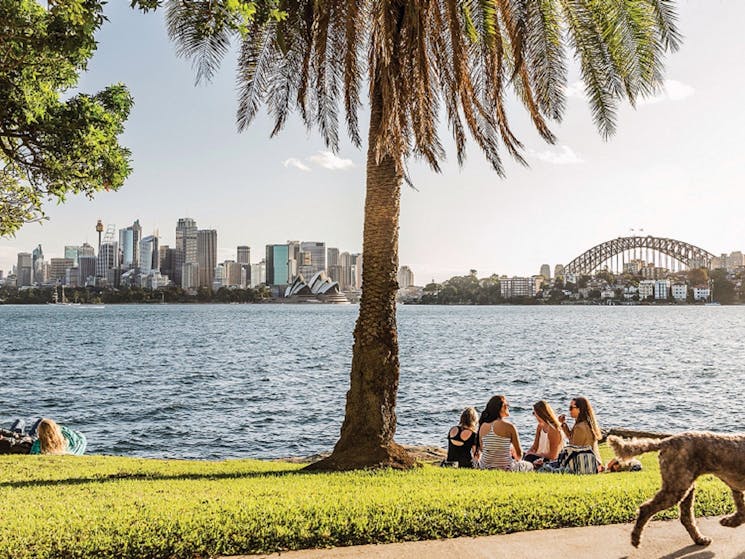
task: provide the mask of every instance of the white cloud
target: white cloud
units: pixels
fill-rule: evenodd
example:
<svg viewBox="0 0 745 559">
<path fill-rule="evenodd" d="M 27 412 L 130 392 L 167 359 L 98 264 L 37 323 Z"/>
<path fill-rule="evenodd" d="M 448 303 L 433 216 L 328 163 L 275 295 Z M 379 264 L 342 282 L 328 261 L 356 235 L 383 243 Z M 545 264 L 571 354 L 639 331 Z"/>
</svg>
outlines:
<svg viewBox="0 0 745 559">
<path fill-rule="evenodd" d="M 312 170 L 308 166 L 298 159 L 296 158 L 287 158 L 283 163 L 284 167 L 293 167 L 305 172 L 309 172 Z"/>
<path fill-rule="evenodd" d="M 674 80 L 665 80 L 662 89 L 655 95 L 648 97 L 639 99 L 637 105 L 645 105 L 657 103 L 663 101 L 678 101 L 683 100 L 691 96 L 695 93 L 695 89 L 687 84 Z"/>
<path fill-rule="evenodd" d="M 564 87 L 565 95 L 570 98 L 586 99 L 587 97 L 584 90 L 585 84 L 581 81 L 577 81 Z"/>
<path fill-rule="evenodd" d="M 322 151 L 305 159 L 315 164 L 320 167 L 330 170 L 346 170 L 355 167 L 355 165 L 351 159 L 347 159 L 341 158 L 329 151 Z"/>
<path fill-rule="evenodd" d="M 534 158 L 551 164 L 562 165 L 579 164 L 584 163 L 584 160 L 567 145 L 562 145 L 555 149 L 550 149 L 539 152 L 529 148 L 528 151 L 528 155 Z"/>
</svg>

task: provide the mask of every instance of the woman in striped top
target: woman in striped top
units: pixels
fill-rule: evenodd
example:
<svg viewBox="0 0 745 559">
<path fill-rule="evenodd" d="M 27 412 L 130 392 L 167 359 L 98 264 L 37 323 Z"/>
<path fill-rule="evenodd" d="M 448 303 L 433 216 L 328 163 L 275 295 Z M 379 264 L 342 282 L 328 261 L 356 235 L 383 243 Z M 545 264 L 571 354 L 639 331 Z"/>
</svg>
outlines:
<svg viewBox="0 0 745 559">
<path fill-rule="evenodd" d="M 499 469 L 507 471 L 531 471 L 533 467 L 532 463 L 521 460 L 522 452 L 516 428 L 509 422 L 504 419 L 509 416 L 509 405 L 504 395 L 496 395 L 490 399 L 480 418 L 479 441 L 481 456 L 479 466 L 484 469 Z"/>
</svg>

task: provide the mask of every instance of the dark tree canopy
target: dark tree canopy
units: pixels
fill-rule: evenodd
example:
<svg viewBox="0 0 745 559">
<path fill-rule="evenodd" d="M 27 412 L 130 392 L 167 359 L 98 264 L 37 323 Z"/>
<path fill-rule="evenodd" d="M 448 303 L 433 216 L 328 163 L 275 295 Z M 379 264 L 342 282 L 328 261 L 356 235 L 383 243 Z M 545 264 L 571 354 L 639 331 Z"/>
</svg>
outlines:
<svg viewBox="0 0 745 559">
<path fill-rule="evenodd" d="M 44 218 L 43 203 L 48 200 L 63 202 L 67 195 L 82 193 L 91 198 L 98 191 L 119 189 L 130 172 L 130 151 L 119 145 L 117 138 L 134 102 L 124 84 L 112 85 L 95 94 L 69 94 L 96 48 L 94 35 L 104 21 L 102 0 L 58 0 L 47 7 L 34 0 L 0 0 L 0 159 L 0 236 L 13 235 L 23 224 Z"/>
</svg>

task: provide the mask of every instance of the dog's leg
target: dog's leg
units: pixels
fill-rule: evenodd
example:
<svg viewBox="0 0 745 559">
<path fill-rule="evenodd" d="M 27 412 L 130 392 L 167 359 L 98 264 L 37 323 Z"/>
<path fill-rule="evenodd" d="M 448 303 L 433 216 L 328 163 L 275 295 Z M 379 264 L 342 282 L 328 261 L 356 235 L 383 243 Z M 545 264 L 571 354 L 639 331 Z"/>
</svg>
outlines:
<svg viewBox="0 0 745 559">
<path fill-rule="evenodd" d="M 687 493 L 693 481 L 691 478 L 686 480 L 677 480 L 674 485 L 668 484 L 664 484 L 660 491 L 650 500 L 642 504 L 639 509 L 637 520 L 631 535 L 631 542 L 634 547 L 638 547 L 641 540 L 641 536 L 645 526 L 652 516 L 661 511 L 671 507 L 680 502 Z M 685 482 L 684 486 L 681 482 Z"/>
<path fill-rule="evenodd" d="M 730 486 L 736 508 L 736 512 L 731 515 L 725 517 L 720 520 L 721 525 L 728 527 L 735 527 L 739 526 L 745 522 L 745 499 L 742 491 Z"/>
<path fill-rule="evenodd" d="M 680 518 L 681 522 L 693 540 L 697 545 L 706 546 L 711 543 L 711 539 L 702 535 L 698 529 L 694 514 L 695 485 L 694 483 L 680 504 Z"/>
</svg>

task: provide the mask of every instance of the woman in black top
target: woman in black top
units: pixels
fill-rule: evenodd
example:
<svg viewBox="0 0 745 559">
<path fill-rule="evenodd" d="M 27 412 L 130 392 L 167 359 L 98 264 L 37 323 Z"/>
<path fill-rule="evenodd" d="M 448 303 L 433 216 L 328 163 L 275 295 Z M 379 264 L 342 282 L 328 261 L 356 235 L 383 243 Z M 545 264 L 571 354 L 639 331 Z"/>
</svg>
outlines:
<svg viewBox="0 0 745 559">
<path fill-rule="evenodd" d="M 447 462 L 457 462 L 459 468 L 473 468 L 473 460 L 478 461 L 477 434 L 476 424 L 478 420 L 477 411 L 472 407 L 468 407 L 462 412 L 459 425 L 452 427 L 448 433 L 448 447 Z"/>
</svg>

